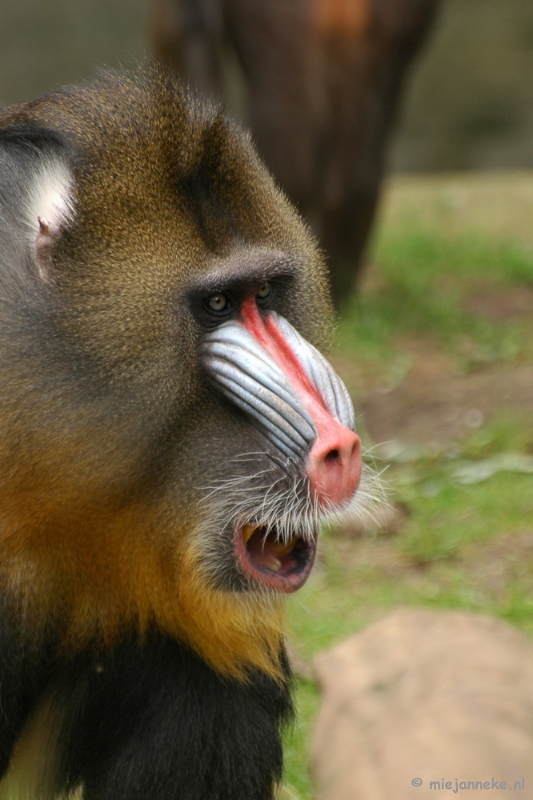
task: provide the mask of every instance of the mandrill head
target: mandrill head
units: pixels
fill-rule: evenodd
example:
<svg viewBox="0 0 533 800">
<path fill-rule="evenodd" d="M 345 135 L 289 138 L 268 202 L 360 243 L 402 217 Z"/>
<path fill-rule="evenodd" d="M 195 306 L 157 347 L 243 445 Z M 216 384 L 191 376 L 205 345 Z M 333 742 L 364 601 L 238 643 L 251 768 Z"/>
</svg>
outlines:
<svg viewBox="0 0 533 800">
<path fill-rule="evenodd" d="M 0 480 L 1 570 L 11 592 L 29 607 L 43 629 L 53 623 L 66 649 L 88 642 L 110 642 L 129 629 L 159 628 L 185 642 L 221 673 L 243 677 L 251 667 L 280 674 L 281 596 L 302 586 L 312 568 L 320 523 L 339 512 L 357 508 L 362 464 L 352 405 L 344 385 L 319 350 L 328 346 L 332 317 L 324 264 L 307 229 L 259 161 L 247 136 L 214 109 L 192 102 L 171 79 L 156 72 L 140 78 L 113 74 L 85 87 L 65 90 L 0 114 L 0 164 L 6 188 L 1 192 L 0 313 L 0 412 L 2 475 Z"/>
</svg>

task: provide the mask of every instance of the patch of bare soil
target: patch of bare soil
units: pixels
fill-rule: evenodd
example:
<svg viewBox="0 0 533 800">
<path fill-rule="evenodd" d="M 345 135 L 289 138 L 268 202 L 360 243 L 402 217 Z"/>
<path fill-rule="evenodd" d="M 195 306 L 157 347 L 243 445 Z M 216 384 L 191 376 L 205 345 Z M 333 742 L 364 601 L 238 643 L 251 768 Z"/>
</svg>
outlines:
<svg viewBox="0 0 533 800">
<path fill-rule="evenodd" d="M 533 317 L 533 287 L 523 286 L 503 287 L 496 293 L 494 287 L 480 286 L 467 295 L 463 303 L 464 310 L 493 322 L 504 322 L 516 318 Z"/>
<path fill-rule="evenodd" d="M 512 584 L 533 590 L 533 530 L 522 533 L 504 533 L 494 540 L 471 543 L 462 547 L 452 561 L 441 561 L 423 565 L 416 564 L 398 549 L 398 541 L 393 537 L 364 537 L 357 539 L 343 535 L 342 530 L 334 531 L 335 548 L 346 574 L 353 574 L 355 580 L 374 578 L 391 584 L 398 583 L 419 588 L 423 585 L 444 588 L 457 570 L 462 571 L 471 588 L 500 601 L 507 595 Z"/>
<path fill-rule="evenodd" d="M 522 366 L 509 369 L 477 372 L 463 376 L 451 374 L 409 374 L 400 385 L 390 390 L 377 388 L 367 391 L 357 403 L 363 414 L 368 432 L 376 443 L 394 440 L 423 444 L 433 443 L 445 444 L 451 440 L 460 440 L 470 429 L 479 427 L 492 419 L 496 413 L 503 410 L 511 414 L 531 418 L 533 405 L 533 367 Z"/>
<path fill-rule="evenodd" d="M 495 591 L 505 588 L 511 578 L 528 578 L 533 586 L 533 530 L 522 533 L 502 533 L 498 538 L 488 542 L 472 543 L 464 547 L 461 552 L 460 561 L 465 564 L 472 579 L 481 581 Z"/>
<path fill-rule="evenodd" d="M 400 337 L 398 344 L 405 352 L 409 360 L 409 376 L 412 378 L 420 378 L 453 373 L 455 368 L 455 362 L 452 356 L 442 351 L 435 343 L 428 339 L 420 336 Z"/>
<path fill-rule="evenodd" d="M 402 337 L 397 343 L 403 354 L 399 361 L 399 384 L 379 385 L 380 378 L 358 364 L 357 357 L 339 356 L 332 360 L 355 400 L 356 413 L 362 416 L 366 429 L 375 443 L 398 440 L 408 443 L 442 445 L 450 441 L 461 440 L 470 430 L 490 422 L 498 412 L 533 419 L 533 366 L 525 365 L 508 368 L 489 367 L 466 375 L 456 374 L 456 360 L 428 337 L 411 335 Z M 494 286 L 482 287 L 471 290 L 464 301 L 464 310 L 493 322 L 500 322 L 514 318 L 533 319 L 533 287 L 503 287 L 495 292 Z M 468 355 L 469 343 L 466 337 L 462 347 Z"/>
<path fill-rule="evenodd" d="M 345 572 L 358 576 L 371 574 L 389 582 L 409 580 L 410 576 L 416 577 L 421 572 L 408 556 L 403 555 L 399 550 L 395 538 L 383 537 L 376 538 L 367 536 L 356 540 L 342 535 L 342 532 L 335 531 L 335 547 Z"/>
</svg>

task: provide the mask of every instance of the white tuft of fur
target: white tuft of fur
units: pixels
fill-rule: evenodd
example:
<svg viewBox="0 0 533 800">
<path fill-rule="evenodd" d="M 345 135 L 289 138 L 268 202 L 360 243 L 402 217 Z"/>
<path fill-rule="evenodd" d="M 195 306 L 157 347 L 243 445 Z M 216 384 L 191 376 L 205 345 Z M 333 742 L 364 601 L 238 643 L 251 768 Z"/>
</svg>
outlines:
<svg viewBox="0 0 533 800">
<path fill-rule="evenodd" d="M 74 210 L 73 193 L 74 183 L 72 175 L 68 167 L 61 159 L 55 157 L 42 160 L 37 169 L 29 186 L 25 207 L 26 223 L 33 243 L 39 232 L 39 219 L 45 221 L 51 234 L 56 234 L 74 218 Z"/>
</svg>

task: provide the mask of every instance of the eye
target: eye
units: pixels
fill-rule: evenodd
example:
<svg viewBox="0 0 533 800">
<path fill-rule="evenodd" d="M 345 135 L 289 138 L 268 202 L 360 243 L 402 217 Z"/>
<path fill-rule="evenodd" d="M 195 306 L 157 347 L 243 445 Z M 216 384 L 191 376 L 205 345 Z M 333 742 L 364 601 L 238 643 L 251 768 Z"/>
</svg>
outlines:
<svg viewBox="0 0 533 800">
<path fill-rule="evenodd" d="M 261 301 L 265 301 L 271 296 L 272 292 L 272 286 L 271 282 L 267 281 L 262 284 L 257 293 L 256 298 Z"/>
<path fill-rule="evenodd" d="M 207 298 L 205 302 L 206 307 L 211 311 L 218 314 L 229 311 L 232 307 L 229 299 L 226 294 L 221 293 L 217 293 Z"/>
</svg>

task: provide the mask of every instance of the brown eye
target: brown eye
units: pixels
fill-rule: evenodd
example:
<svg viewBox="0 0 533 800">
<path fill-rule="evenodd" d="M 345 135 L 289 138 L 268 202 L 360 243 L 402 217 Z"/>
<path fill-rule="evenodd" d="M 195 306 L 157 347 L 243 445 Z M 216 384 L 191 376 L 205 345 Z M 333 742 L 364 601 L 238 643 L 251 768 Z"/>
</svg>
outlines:
<svg viewBox="0 0 533 800">
<path fill-rule="evenodd" d="M 208 298 L 206 302 L 208 308 L 212 311 L 216 313 L 227 311 L 230 307 L 230 302 L 227 296 L 221 293 L 217 293 Z"/>
<path fill-rule="evenodd" d="M 267 281 L 262 284 L 257 293 L 257 299 L 261 300 L 265 300 L 271 295 L 272 291 L 272 287 L 271 282 Z"/>
</svg>

